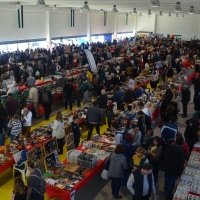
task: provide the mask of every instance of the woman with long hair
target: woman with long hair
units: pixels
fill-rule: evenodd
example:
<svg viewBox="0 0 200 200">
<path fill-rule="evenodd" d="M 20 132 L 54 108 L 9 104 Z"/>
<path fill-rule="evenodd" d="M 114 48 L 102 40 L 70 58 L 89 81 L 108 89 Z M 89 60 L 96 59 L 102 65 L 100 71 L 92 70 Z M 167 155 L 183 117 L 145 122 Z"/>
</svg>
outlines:
<svg viewBox="0 0 200 200">
<path fill-rule="evenodd" d="M 159 167 L 161 159 L 162 147 L 161 142 L 161 138 L 159 136 L 155 136 L 153 139 L 152 143 L 148 150 L 147 149 L 147 154 L 149 157 L 150 158 L 150 162 L 153 166 L 153 172 L 154 180 L 155 184 L 156 184 L 158 177 Z"/>
<path fill-rule="evenodd" d="M 62 114 L 59 110 L 56 115 L 56 118 L 51 128 L 53 129 L 52 136 L 52 137 L 56 137 L 58 146 L 58 150 L 59 150 L 58 154 L 63 154 L 64 138 L 64 133 L 65 135 L 64 128 L 64 123 L 62 118 Z"/>
<path fill-rule="evenodd" d="M 28 189 L 26 185 L 25 187 L 23 180 L 19 177 L 17 177 L 14 182 L 13 190 L 12 193 L 13 193 L 12 196 L 12 200 L 26 200 L 27 192 Z"/>
</svg>

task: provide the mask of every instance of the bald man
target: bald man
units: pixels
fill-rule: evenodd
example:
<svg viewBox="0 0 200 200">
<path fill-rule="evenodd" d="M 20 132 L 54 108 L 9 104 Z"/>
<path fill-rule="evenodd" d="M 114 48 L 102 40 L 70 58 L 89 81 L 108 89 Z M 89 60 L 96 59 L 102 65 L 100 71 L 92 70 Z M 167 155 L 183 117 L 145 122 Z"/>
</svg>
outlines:
<svg viewBox="0 0 200 200">
<path fill-rule="evenodd" d="M 103 88 L 101 91 L 101 94 L 99 98 L 98 97 L 99 104 L 99 108 L 100 108 L 102 113 L 103 123 L 106 124 L 106 116 L 107 102 L 108 99 L 107 96 L 106 92 Z"/>
</svg>

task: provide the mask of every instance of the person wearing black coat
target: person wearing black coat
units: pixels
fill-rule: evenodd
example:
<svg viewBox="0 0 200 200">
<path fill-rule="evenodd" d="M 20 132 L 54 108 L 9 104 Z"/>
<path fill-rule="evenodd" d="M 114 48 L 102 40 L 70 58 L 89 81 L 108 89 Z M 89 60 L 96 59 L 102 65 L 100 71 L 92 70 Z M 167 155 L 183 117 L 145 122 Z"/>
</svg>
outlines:
<svg viewBox="0 0 200 200">
<path fill-rule="evenodd" d="M 134 91 L 134 89 L 131 85 L 128 90 L 125 92 L 124 101 L 124 102 L 128 104 L 131 103 L 136 100 L 136 95 Z"/>
<path fill-rule="evenodd" d="M 190 100 L 191 93 L 187 85 L 183 85 L 182 94 L 182 99 L 181 100 L 183 108 L 183 114 L 181 116 L 182 118 L 186 118 L 187 116 L 187 106 Z"/>
<path fill-rule="evenodd" d="M 170 104 L 169 100 L 167 99 L 165 95 L 163 95 L 162 100 L 161 107 L 160 108 L 161 118 L 164 119 L 165 119 L 166 111 L 167 113 L 167 108 Z"/>
<path fill-rule="evenodd" d="M 107 99 L 108 101 L 107 95 L 104 89 L 102 89 L 101 92 L 101 94 L 99 98 L 98 97 L 99 107 L 101 110 L 103 119 L 103 123 L 106 124 L 106 117 L 107 103 Z"/>
<path fill-rule="evenodd" d="M 72 100 L 73 102 L 72 98 L 72 94 L 74 90 L 74 89 L 71 84 L 71 81 L 69 80 L 67 80 L 67 84 L 63 87 L 63 91 L 65 100 L 65 109 L 67 109 L 68 102 L 69 102 L 70 108 L 71 111 L 72 109 Z"/>
<path fill-rule="evenodd" d="M 200 116 L 195 119 L 193 118 L 186 120 L 186 125 L 187 125 L 184 133 L 185 141 L 188 145 L 189 149 L 189 156 L 191 152 L 195 143 L 198 141 L 198 137 L 197 134 L 200 129 L 199 126 L 200 128 Z"/>
<path fill-rule="evenodd" d="M 79 125 L 78 124 L 79 120 L 77 116 L 74 116 L 73 118 L 73 122 L 71 124 L 72 130 L 74 137 L 74 147 L 77 148 L 80 142 L 80 138 L 81 134 Z"/>
<path fill-rule="evenodd" d="M 165 93 L 166 98 L 168 99 L 168 100 L 170 104 L 173 97 L 173 91 L 171 90 L 170 86 L 169 86 Z"/>
<path fill-rule="evenodd" d="M 140 111 L 136 114 L 138 114 L 138 122 L 139 130 L 141 133 L 143 138 L 144 134 L 148 131 L 147 130 L 151 129 L 151 117 L 143 113 L 145 112 L 142 111 Z"/>
<path fill-rule="evenodd" d="M 183 171 L 184 167 L 185 154 L 183 149 L 180 144 L 179 146 L 178 137 L 175 144 L 175 142 L 171 144 L 166 146 L 164 151 L 163 154 L 163 161 L 161 170 L 164 172 L 165 172 L 165 176 L 164 189 L 166 194 L 166 198 L 168 199 L 172 199 L 173 197 L 172 192 L 174 188 L 175 184 L 177 178 L 180 177 Z"/>
<path fill-rule="evenodd" d="M 48 90 L 44 89 L 41 93 L 40 91 L 39 100 L 39 102 L 42 103 L 43 106 L 45 110 L 45 119 L 48 120 L 49 120 L 49 116 L 50 116 L 52 110 L 52 106 L 54 102 L 54 98 L 50 90 Z M 44 102 L 43 99 L 43 93 L 47 93 L 48 98 L 48 102 Z"/>
</svg>

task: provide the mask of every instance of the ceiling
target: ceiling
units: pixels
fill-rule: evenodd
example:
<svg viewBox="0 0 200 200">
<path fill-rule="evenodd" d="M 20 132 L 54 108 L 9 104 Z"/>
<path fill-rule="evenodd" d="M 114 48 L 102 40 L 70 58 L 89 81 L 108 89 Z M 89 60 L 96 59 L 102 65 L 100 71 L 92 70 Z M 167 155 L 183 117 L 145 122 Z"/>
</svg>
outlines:
<svg viewBox="0 0 200 200">
<path fill-rule="evenodd" d="M 148 10 L 151 10 L 152 13 L 157 13 L 157 14 L 161 11 L 164 13 L 170 13 L 168 12 L 175 13 L 174 8 L 176 4 L 176 1 L 180 1 L 182 10 L 181 14 L 188 14 L 188 12 L 190 8 L 190 6 L 194 6 L 195 14 L 198 14 L 200 11 L 200 0 L 159 0 L 160 4 L 160 7 L 155 7 L 157 8 L 151 7 L 149 6 L 150 0 L 88 0 L 88 5 L 90 9 L 90 10 L 94 10 L 99 11 L 102 9 L 106 11 L 112 11 L 113 5 L 116 5 L 117 8 L 120 13 L 130 12 L 135 8 L 137 9 L 137 13 L 147 13 Z M 19 1 L 21 5 L 24 5 L 24 10 L 48 10 L 55 5 L 57 6 L 58 10 L 63 11 L 64 11 L 71 8 L 77 9 L 77 12 L 84 4 L 84 0 L 83 1 L 77 0 L 45 0 L 46 6 L 47 7 L 37 6 L 36 5 L 37 0 L 21 0 L 23 1 Z M 8 0 L 0 0 L 0 9 L 15 9 L 15 5 L 18 1 Z"/>
</svg>

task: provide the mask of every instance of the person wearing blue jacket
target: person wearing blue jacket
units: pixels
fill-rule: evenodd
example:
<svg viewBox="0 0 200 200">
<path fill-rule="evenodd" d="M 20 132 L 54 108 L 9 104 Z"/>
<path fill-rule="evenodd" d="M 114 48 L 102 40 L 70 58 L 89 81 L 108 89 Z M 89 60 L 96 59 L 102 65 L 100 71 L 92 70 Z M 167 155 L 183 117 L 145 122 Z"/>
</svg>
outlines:
<svg viewBox="0 0 200 200">
<path fill-rule="evenodd" d="M 176 122 L 176 118 L 172 116 L 171 115 L 169 122 L 165 123 L 162 128 L 161 131 L 161 139 L 163 140 L 164 144 L 170 144 L 176 139 L 176 135 L 178 131 L 178 126 L 174 123 Z"/>
</svg>

